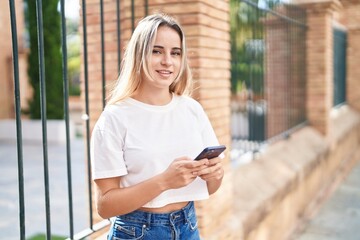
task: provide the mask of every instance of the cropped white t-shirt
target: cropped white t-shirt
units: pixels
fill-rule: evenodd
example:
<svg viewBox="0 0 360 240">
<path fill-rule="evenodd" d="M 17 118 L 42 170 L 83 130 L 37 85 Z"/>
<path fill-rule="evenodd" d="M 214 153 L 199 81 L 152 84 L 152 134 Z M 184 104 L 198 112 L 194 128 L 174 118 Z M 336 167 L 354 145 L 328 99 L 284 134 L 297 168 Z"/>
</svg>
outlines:
<svg viewBox="0 0 360 240">
<path fill-rule="evenodd" d="M 122 176 L 120 186 L 129 187 L 148 179 L 165 171 L 174 159 L 184 156 L 195 158 L 205 147 L 218 145 L 218 141 L 208 118 L 200 104 L 192 98 L 185 96 L 178 96 L 174 94 L 170 103 L 163 106 L 158 106 L 146 104 L 131 98 L 113 105 L 109 105 L 105 108 L 96 124 L 92 133 L 91 144 L 92 174 L 94 179 Z M 142 207 L 157 208 L 171 203 L 187 201 L 203 200 L 209 197 L 206 182 L 199 177 L 190 184 L 182 188 L 167 190 Z"/>
</svg>

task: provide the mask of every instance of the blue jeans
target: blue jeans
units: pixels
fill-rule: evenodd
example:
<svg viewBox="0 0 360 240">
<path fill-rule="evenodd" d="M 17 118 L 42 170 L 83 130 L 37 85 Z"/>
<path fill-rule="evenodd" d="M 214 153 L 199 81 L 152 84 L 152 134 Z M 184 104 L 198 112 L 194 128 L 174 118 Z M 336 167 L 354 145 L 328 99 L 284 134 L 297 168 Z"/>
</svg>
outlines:
<svg viewBox="0 0 360 240">
<path fill-rule="evenodd" d="M 197 224 L 197 221 L 194 203 L 190 202 L 188 205 L 181 209 L 173 212 L 160 214 L 141 211 L 136 211 L 123 215 L 117 216 L 111 227 L 108 237 L 108 240 L 123 240 L 127 239 L 156 240 L 200 240 Z"/>
</svg>

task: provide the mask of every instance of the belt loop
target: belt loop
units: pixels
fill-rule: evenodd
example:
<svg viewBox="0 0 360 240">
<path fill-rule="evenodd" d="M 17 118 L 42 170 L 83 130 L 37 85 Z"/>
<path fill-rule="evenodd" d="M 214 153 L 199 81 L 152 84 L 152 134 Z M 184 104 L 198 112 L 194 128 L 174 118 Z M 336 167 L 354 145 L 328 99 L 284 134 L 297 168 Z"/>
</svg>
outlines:
<svg viewBox="0 0 360 240">
<path fill-rule="evenodd" d="M 149 212 L 148 214 L 147 212 L 147 226 L 150 226 L 152 222 L 153 215 Z"/>
<path fill-rule="evenodd" d="M 183 208 L 182 211 L 184 215 L 185 219 L 188 219 L 188 216 L 193 204 L 193 202 L 191 202 Z"/>
</svg>

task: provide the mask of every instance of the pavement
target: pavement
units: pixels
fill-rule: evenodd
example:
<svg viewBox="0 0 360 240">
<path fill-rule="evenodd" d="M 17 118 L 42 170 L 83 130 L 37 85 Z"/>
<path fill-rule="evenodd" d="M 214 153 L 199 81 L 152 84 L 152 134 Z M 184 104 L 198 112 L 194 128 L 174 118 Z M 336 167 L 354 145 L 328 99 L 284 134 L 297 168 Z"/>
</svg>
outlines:
<svg viewBox="0 0 360 240">
<path fill-rule="evenodd" d="M 360 240 L 360 235 L 360 160 L 348 176 L 339 186 L 332 196 L 322 205 L 318 212 L 306 225 L 303 232 L 298 234 L 291 239 L 296 240 Z M 44 190 L 43 152 L 41 143 L 24 143 L 23 147 L 25 206 L 25 218 L 26 238 L 46 232 L 46 220 Z M 17 156 L 16 143 L 0 142 L 0 240 L 19 240 L 19 201 Z M 69 215 L 67 191 L 66 149 L 65 144 L 48 144 L 48 151 L 49 166 L 50 200 L 51 233 L 58 236 L 69 236 Z M 88 227 L 89 219 L 88 214 L 89 210 L 88 201 L 85 150 L 83 139 L 73 139 L 71 143 L 72 174 L 73 192 L 74 230 L 75 234 Z"/>
<path fill-rule="evenodd" d="M 43 152 L 41 143 L 23 143 L 23 159 L 25 210 L 25 232 L 27 238 L 39 234 L 44 234 L 46 230 L 45 193 L 44 181 Z M 19 214 L 19 197 L 17 155 L 17 148 L 15 143 L 4 142 L 0 142 L 0 239 L 12 240 L 16 240 L 20 239 Z M 66 154 L 66 148 L 65 144 L 48 144 L 48 151 L 49 180 L 51 232 L 53 235 L 68 236 L 70 231 L 69 222 L 69 210 L 67 173 Z M 74 222 L 74 228 L 75 234 L 88 227 L 88 203 L 86 167 L 84 143 L 82 139 L 75 139 L 71 141 L 72 178 L 72 182 Z"/>
<path fill-rule="evenodd" d="M 360 160 L 357 164 L 346 178 L 338 187 L 331 197 L 322 205 L 317 213 L 310 221 L 306 223 L 304 231 L 292 238 L 292 240 L 360 240 Z"/>
</svg>

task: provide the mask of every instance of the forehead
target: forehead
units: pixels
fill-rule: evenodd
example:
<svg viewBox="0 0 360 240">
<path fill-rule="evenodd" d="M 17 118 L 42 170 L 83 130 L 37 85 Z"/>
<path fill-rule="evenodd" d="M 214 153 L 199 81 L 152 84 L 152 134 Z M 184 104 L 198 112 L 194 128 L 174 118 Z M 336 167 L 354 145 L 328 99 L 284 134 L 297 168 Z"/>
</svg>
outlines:
<svg viewBox="0 0 360 240">
<path fill-rule="evenodd" d="M 180 37 L 177 31 L 168 26 L 160 26 L 157 31 L 157 34 L 155 40 L 154 45 L 158 45 L 163 46 L 181 48 L 181 42 Z"/>
</svg>

